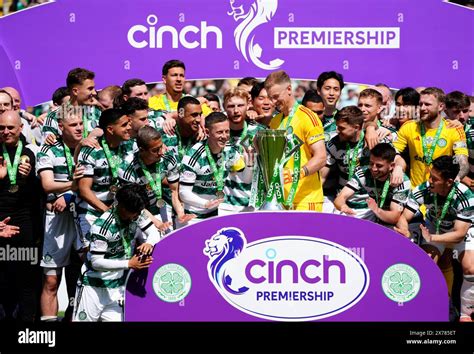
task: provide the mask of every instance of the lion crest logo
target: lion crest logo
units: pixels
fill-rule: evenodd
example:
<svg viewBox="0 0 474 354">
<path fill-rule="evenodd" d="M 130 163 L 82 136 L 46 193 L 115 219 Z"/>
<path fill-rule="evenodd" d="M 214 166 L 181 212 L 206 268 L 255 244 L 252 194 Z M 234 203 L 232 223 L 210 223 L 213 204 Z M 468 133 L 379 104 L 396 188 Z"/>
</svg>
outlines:
<svg viewBox="0 0 474 354">
<path fill-rule="evenodd" d="M 226 291 L 231 294 L 236 295 L 242 295 L 250 289 L 246 286 L 239 286 L 234 283 L 231 275 L 227 274 L 226 269 L 229 263 L 240 255 L 242 251 L 246 246 L 246 240 L 242 231 L 237 228 L 223 228 L 209 239 L 205 241 L 206 246 L 202 252 L 209 257 L 208 268 L 208 273 L 211 281 L 219 288 Z"/>
<path fill-rule="evenodd" d="M 255 33 L 256 28 L 268 22 L 273 18 L 278 6 L 278 0 L 254 0 L 248 10 L 244 10 L 244 4 L 236 5 L 236 0 L 230 0 L 231 11 L 227 12 L 228 15 L 233 17 L 236 22 L 241 21 L 234 31 L 234 35 L 236 47 L 240 51 L 247 62 L 251 61 L 258 67 L 265 70 L 277 70 L 285 61 L 281 59 L 273 59 L 268 63 L 264 63 L 261 58 L 263 51 L 261 45 L 255 42 Z"/>
</svg>

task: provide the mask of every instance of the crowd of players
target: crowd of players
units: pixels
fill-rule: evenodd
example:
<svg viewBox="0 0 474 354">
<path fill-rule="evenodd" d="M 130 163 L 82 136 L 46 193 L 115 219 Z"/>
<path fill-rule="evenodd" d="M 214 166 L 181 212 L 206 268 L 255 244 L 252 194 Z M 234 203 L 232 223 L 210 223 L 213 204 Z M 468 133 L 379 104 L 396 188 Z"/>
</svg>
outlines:
<svg viewBox="0 0 474 354">
<path fill-rule="evenodd" d="M 19 94 L 14 88 L 0 89 L 0 249 L 40 247 L 42 275 L 28 260 L 0 261 L 0 318 L 30 322 L 35 320 L 54 321 L 58 319 L 58 288 L 65 269 L 70 302 L 65 319 L 77 321 L 122 321 L 125 281 L 130 269 L 139 270 L 151 266 L 153 246 L 172 231 L 214 216 L 254 211 L 275 198 L 266 189 L 252 142 L 259 131 L 276 128 L 298 137 L 301 145 L 281 170 L 284 194 L 282 201 L 286 209 L 343 214 L 380 223 L 417 242 L 439 266 L 445 276 L 450 296 L 452 320 L 471 321 L 474 305 L 474 244 L 472 224 L 474 212 L 474 142 L 474 99 L 458 91 L 446 94 L 439 88 L 401 88 L 393 97 L 390 89 L 382 83 L 359 92 L 357 105 L 336 109 L 344 84 L 342 75 L 333 71 L 323 72 L 318 77 L 315 90 L 307 90 L 300 104 L 295 98 L 290 77 L 283 71 L 272 72 L 263 82 L 247 77 L 224 93 L 222 107 L 218 96 L 195 97 L 182 94 L 185 83 L 185 64 L 177 59 L 164 63 L 162 74 L 166 92 L 151 97 L 144 80 L 128 79 L 121 87 L 109 86 L 96 93 L 93 72 L 80 68 L 70 70 L 65 86 L 53 94 L 54 109 L 39 120 L 21 110 Z"/>
</svg>

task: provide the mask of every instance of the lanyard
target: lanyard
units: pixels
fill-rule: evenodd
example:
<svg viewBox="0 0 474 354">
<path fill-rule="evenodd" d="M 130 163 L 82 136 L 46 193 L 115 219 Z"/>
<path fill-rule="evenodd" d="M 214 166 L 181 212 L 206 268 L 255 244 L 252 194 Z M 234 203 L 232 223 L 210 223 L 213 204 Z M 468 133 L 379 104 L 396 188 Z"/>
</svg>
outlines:
<svg viewBox="0 0 474 354">
<path fill-rule="evenodd" d="M 82 132 L 83 138 L 87 138 L 88 134 L 88 128 L 87 124 L 88 122 L 85 111 L 82 115 L 83 129 L 83 134 Z"/>
<path fill-rule="evenodd" d="M 217 165 L 213 158 L 210 150 L 208 145 L 206 143 L 205 148 L 206 154 L 215 180 L 217 184 L 217 188 L 218 192 L 222 192 L 224 185 L 224 178 L 223 178 L 225 170 L 224 165 L 225 165 L 223 162 L 221 166 L 217 167 Z"/>
<path fill-rule="evenodd" d="M 20 156 L 23 148 L 23 144 L 21 140 L 19 140 L 15 155 L 13 164 L 12 164 L 8 153 L 5 144 L 1 144 L 3 145 L 3 156 L 5 160 L 7 163 L 7 170 L 11 185 L 16 185 L 16 180 L 18 167 L 20 160 Z"/>
<path fill-rule="evenodd" d="M 139 162 L 139 163 L 146 178 L 155 194 L 155 195 L 158 200 L 162 198 L 161 174 L 161 167 L 159 162 L 158 161 L 155 165 L 155 178 L 159 179 L 161 183 L 155 183 L 155 181 L 143 162 L 140 158 L 138 158 Z"/>
<path fill-rule="evenodd" d="M 171 108 L 170 103 L 169 101 L 166 93 L 163 94 L 163 99 L 167 112 L 172 112 Z M 181 98 L 185 96 L 186 95 L 182 94 Z"/>
<path fill-rule="evenodd" d="M 284 128 L 284 130 L 287 130 L 299 106 L 299 104 L 300 103 L 296 102 L 295 103 L 290 111 L 288 118 L 288 119 Z M 283 125 L 284 117 L 283 117 L 278 129 L 282 129 L 283 127 Z"/>
<path fill-rule="evenodd" d="M 388 194 L 389 186 L 390 183 L 389 182 L 390 178 L 386 178 L 388 179 L 385 181 L 380 199 L 379 199 L 378 191 L 377 188 L 376 180 L 374 177 L 374 182 L 375 186 L 374 193 L 375 191 L 377 203 L 380 208 L 382 208 L 385 202 L 386 198 Z M 379 201 L 379 200 L 380 200 L 380 204 Z"/>
<path fill-rule="evenodd" d="M 118 215 L 116 210 L 115 209 L 114 214 L 115 218 L 118 228 L 125 254 L 127 259 L 130 259 L 132 255 L 131 246 L 131 241 L 129 231 L 129 227 L 125 228 L 122 228 L 119 216 Z"/>
<path fill-rule="evenodd" d="M 69 147 L 63 142 L 63 143 L 65 154 L 66 161 L 68 169 L 68 174 L 70 179 L 72 178 L 74 165 L 72 155 Z"/>
<path fill-rule="evenodd" d="M 440 229 L 440 225 L 445 216 L 452 201 L 457 185 L 457 183 L 456 182 L 451 189 L 444 204 L 442 209 L 441 214 L 436 220 L 436 233 L 439 234 Z M 436 216 L 438 215 L 438 211 L 437 194 L 434 194 L 434 199 Z"/>
<path fill-rule="evenodd" d="M 431 145 L 431 147 L 429 151 L 428 150 L 427 142 L 425 136 L 426 132 L 425 127 L 423 123 L 419 123 L 422 125 L 420 126 L 421 134 L 422 144 L 424 160 L 426 165 L 430 165 L 432 161 L 433 157 L 440 134 L 444 125 L 444 121 L 441 121 L 438 127 L 433 141 Z"/>
<path fill-rule="evenodd" d="M 354 148 L 350 150 L 350 146 L 349 143 L 346 143 L 346 154 L 348 161 L 349 168 L 348 175 L 348 180 L 349 182 L 352 178 L 354 174 L 355 170 L 357 164 L 359 151 L 364 141 L 364 131 L 361 131 L 361 134 L 358 142 Z"/>
<path fill-rule="evenodd" d="M 116 180 L 118 176 L 118 156 L 112 156 L 111 152 L 107 143 L 105 139 L 103 139 L 102 142 L 102 146 L 111 171 L 113 179 L 114 180 Z M 112 184 L 116 183 L 113 181 Z"/>
</svg>

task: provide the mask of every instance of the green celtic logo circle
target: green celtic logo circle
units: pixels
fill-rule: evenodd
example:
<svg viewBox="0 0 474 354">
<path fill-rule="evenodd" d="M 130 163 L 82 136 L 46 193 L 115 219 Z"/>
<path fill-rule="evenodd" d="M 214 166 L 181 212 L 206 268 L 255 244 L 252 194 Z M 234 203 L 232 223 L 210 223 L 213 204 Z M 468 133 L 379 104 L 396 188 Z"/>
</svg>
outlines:
<svg viewBox="0 0 474 354">
<path fill-rule="evenodd" d="M 153 279 L 153 288 L 157 296 L 162 300 L 166 302 L 179 302 L 187 296 L 191 288 L 191 278 L 189 273 L 185 268 L 178 264 L 170 263 L 160 267 L 155 273 Z"/>
<path fill-rule="evenodd" d="M 438 140 L 438 146 L 441 147 L 445 147 L 447 145 L 447 141 L 443 138 L 442 138 Z"/>
<path fill-rule="evenodd" d="M 81 311 L 78 316 L 79 320 L 83 321 L 84 320 L 87 318 L 87 315 L 85 311 Z"/>
<path fill-rule="evenodd" d="M 413 300 L 417 295 L 421 286 L 420 278 L 416 270 L 407 264 L 399 263 L 387 268 L 382 277 L 382 288 L 386 296 L 391 300 L 398 303 L 404 303 Z"/>
</svg>

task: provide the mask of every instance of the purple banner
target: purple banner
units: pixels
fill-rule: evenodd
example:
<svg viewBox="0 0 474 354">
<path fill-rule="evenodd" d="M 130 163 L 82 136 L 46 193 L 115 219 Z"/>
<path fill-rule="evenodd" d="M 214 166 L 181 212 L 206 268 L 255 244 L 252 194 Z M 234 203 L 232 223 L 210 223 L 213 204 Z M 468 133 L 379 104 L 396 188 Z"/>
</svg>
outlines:
<svg viewBox="0 0 474 354">
<path fill-rule="evenodd" d="M 165 61 L 174 58 L 183 60 L 187 66 L 187 79 L 265 77 L 273 70 L 284 69 L 295 79 L 315 79 L 321 71 L 334 70 L 342 73 L 347 82 L 370 84 L 382 82 L 394 88 L 409 86 L 438 86 L 448 92 L 457 89 L 469 94 L 474 92 L 472 58 L 472 10 L 438 0 L 366 0 L 362 1 L 338 0 L 281 0 L 277 1 L 251 0 L 203 1 L 125 0 L 63 0 L 49 3 L 3 18 L 0 24 L 1 42 L 11 65 L 0 66 L 0 86 L 15 84 L 8 72 L 12 69 L 22 91 L 23 101 L 30 106 L 49 100 L 53 91 L 60 86 L 64 86 L 67 72 L 74 67 L 84 67 L 97 72 L 96 84 L 98 88 L 113 84 L 120 85 L 127 79 L 137 77 L 149 82 L 161 81 L 161 67 Z"/>
<path fill-rule="evenodd" d="M 444 279 L 439 269 L 424 251 L 404 237 L 380 225 L 344 216 L 314 213 L 288 212 L 256 212 L 215 218 L 178 230 L 163 240 L 155 247 L 153 264 L 148 270 L 132 273 L 129 277 L 125 302 L 125 321 L 305 321 L 448 321 L 448 293 Z"/>
</svg>

